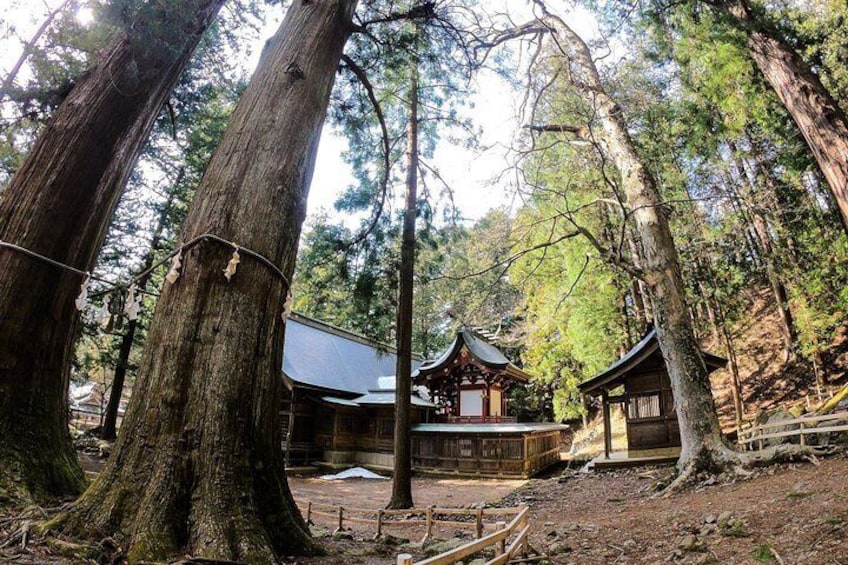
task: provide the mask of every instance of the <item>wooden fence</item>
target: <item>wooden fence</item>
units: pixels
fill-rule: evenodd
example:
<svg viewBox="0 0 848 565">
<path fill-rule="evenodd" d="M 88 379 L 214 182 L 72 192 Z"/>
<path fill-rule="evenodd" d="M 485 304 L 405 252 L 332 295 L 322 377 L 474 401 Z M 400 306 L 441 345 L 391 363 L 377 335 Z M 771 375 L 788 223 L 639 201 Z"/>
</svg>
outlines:
<svg viewBox="0 0 848 565">
<path fill-rule="evenodd" d="M 529 509 L 526 505 L 523 505 L 510 523 L 498 522 L 496 531 L 492 533 L 449 551 L 433 557 L 416 562 L 414 565 L 452 565 L 469 556 L 473 555 L 490 547 L 494 548 L 494 558 L 486 562 L 486 565 L 502 565 L 507 563 L 519 554 L 526 558 L 530 550 L 528 538 L 530 526 L 528 517 Z M 408 554 L 400 554 L 397 559 L 397 565 L 413 565 L 412 557 Z M 511 536 L 515 536 L 507 547 L 506 544 Z"/>
<path fill-rule="evenodd" d="M 848 432 L 848 410 L 840 412 L 818 416 L 808 416 L 792 419 L 772 422 L 754 426 L 743 427 L 738 436 L 738 442 L 743 449 L 754 449 L 754 443 L 757 449 L 762 450 L 765 445 L 765 441 L 770 439 L 798 437 L 801 445 L 807 445 L 806 435 L 835 432 Z M 824 423 L 841 421 L 845 422 L 832 425 L 819 425 Z M 779 429 L 776 431 L 768 431 L 775 428 Z M 781 429 L 787 427 L 792 428 L 787 430 Z"/>
<path fill-rule="evenodd" d="M 477 539 L 482 539 L 486 530 L 497 530 L 504 521 L 491 521 L 491 517 L 500 518 L 526 514 L 527 506 L 503 508 L 446 508 L 432 507 L 395 510 L 380 509 L 376 510 L 323 504 L 310 501 L 296 501 L 309 524 L 315 523 L 315 518 L 321 518 L 335 527 L 335 531 L 341 531 L 347 526 L 357 525 L 374 531 L 376 536 L 381 536 L 387 528 L 410 527 L 423 527 L 424 531 L 423 541 L 430 539 L 435 528 L 440 527 L 473 531 Z"/>
</svg>

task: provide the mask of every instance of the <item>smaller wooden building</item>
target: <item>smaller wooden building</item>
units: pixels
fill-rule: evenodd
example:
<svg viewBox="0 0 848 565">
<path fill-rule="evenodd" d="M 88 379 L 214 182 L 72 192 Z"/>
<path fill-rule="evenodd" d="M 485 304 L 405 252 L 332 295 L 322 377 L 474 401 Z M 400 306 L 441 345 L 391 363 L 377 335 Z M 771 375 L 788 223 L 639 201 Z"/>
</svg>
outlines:
<svg viewBox="0 0 848 565">
<path fill-rule="evenodd" d="M 605 458 L 610 459 L 612 438 L 610 408 L 614 404 L 622 404 L 626 425 L 628 455 L 637 457 L 651 454 L 651 450 L 676 448 L 681 445 L 678 421 L 667 368 L 660 349 L 655 329 L 651 329 L 631 350 L 605 370 L 579 386 L 579 390 L 586 399 L 601 399 L 604 424 Z M 702 356 L 710 373 L 725 366 L 728 360 L 701 350 Z"/>
</svg>

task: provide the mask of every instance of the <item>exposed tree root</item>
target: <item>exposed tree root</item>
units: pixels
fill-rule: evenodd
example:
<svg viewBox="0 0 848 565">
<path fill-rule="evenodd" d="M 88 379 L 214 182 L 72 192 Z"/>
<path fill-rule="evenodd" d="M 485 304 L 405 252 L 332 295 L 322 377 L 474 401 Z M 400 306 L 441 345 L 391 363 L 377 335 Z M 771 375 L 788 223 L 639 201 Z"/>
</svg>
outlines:
<svg viewBox="0 0 848 565">
<path fill-rule="evenodd" d="M 782 444 L 754 452 L 738 452 L 726 446 L 716 447 L 702 447 L 680 470 L 677 476 L 659 495 L 668 496 L 699 483 L 704 476 L 747 477 L 751 475 L 750 468 L 766 466 L 778 463 L 798 461 L 806 461 L 818 465 L 817 456 L 826 456 L 834 453 L 835 448 L 831 446 L 802 446 L 794 444 Z"/>
</svg>

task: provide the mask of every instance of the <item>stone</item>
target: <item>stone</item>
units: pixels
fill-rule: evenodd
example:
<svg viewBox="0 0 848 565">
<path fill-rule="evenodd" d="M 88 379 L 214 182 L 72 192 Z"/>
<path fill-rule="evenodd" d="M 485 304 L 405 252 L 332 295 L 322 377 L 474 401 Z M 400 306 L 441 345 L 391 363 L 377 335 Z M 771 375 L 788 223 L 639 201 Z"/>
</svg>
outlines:
<svg viewBox="0 0 848 565">
<path fill-rule="evenodd" d="M 691 534 L 683 537 L 679 545 L 679 548 L 684 551 L 696 551 L 699 546 L 698 540 L 696 536 Z"/>
<path fill-rule="evenodd" d="M 705 524 L 712 524 L 716 522 L 717 520 L 716 516 L 712 514 L 706 516 L 704 520 Z"/>
<path fill-rule="evenodd" d="M 720 527 L 725 527 L 732 517 L 732 513 L 728 511 L 724 511 L 720 513 L 717 519 L 717 522 Z"/>
<path fill-rule="evenodd" d="M 333 539 L 340 540 L 353 540 L 354 538 L 353 534 L 350 531 L 337 531 L 332 534 Z"/>
<path fill-rule="evenodd" d="M 548 546 L 548 553 L 552 555 L 557 555 L 562 554 L 569 553 L 573 551 L 572 547 L 566 543 L 556 542 Z"/>
<path fill-rule="evenodd" d="M 390 534 L 385 534 L 381 537 L 381 541 L 384 545 L 395 546 L 399 546 L 410 543 L 410 540 L 407 538 L 402 538 L 394 536 Z"/>
<path fill-rule="evenodd" d="M 700 536 L 707 536 L 712 534 L 717 531 L 718 527 L 715 523 L 710 523 L 703 526 L 700 531 Z"/>
<path fill-rule="evenodd" d="M 628 539 L 623 542 L 623 547 L 628 548 L 633 548 L 637 546 L 637 542 L 633 539 Z"/>
<path fill-rule="evenodd" d="M 424 552 L 427 557 L 430 557 L 444 553 L 454 549 L 466 543 L 464 540 L 456 538 L 445 540 L 433 540 L 424 547 Z"/>
<path fill-rule="evenodd" d="M 320 526 L 310 525 L 309 529 L 312 536 L 317 538 L 326 537 L 330 536 L 331 532 L 327 529 Z"/>
</svg>

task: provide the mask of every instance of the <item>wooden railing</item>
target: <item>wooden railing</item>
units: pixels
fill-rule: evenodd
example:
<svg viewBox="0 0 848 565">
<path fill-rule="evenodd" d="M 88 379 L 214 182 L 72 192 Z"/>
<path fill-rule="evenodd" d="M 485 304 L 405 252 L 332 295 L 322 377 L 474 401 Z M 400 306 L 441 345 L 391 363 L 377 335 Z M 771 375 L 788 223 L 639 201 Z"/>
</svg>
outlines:
<svg viewBox="0 0 848 565">
<path fill-rule="evenodd" d="M 744 427 L 738 434 L 738 442 L 743 449 L 752 449 L 756 443 L 757 449 L 762 450 L 766 440 L 799 436 L 800 445 L 806 445 L 806 435 L 813 434 L 848 431 L 848 410 L 819 416 L 810 416 L 767 423 L 755 426 Z M 822 423 L 838 421 L 841 420 L 847 422 L 842 424 L 821 426 Z M 789 426 L 794 429 L 778 431 L 767 431 L 774 428 L 783 428 Z"/>
<path fill-rule="evenodd" d="M 513 416 L 494 415 L 488 416 L 458 416 L 450 415 L 440 418 L 439 420 L 444 423 L 465 424 L 477 424 L 500 423 L 517 423 L 517 417 Z"/>
<path fill-rule="evenodd" d="M 529 520 L 529 508 L 524 504 L 510 523 L 498 522 L 496 531 L 478 539 L 436 556 L 416 562 L 414 565 L 452 565 L 465 558 L 482 551 L 490 547 L 494 547 L 494 558 L 486 562 L 486 565 L 502 565 L 507 563 L 520 553 L 524 558 L 528 555 L 530 548 L 528 537 L 530 527 Z M 400 554 L 397 558 L 397 565 L 413 565 L 412 555 L 406 554 Z M 511 536 L 515 536 L 507 547 L 506 544 Z"/>
<path fill-rule="evenodd" d="M 472 530 L 478 539 L 482 538 L 486 530 L 497 530 L 503 522 L 495 521 L 485 521 L 486 518 L 516 516 L 526 509 L 526 505 L 504 508 L 446 508 L 432 507 L 395 510 L 380 509 L 376 510 L 323 504 L 310 501 L 297 501 L 298 506 L 309 524 L 314 524 L 316 517 L 321 518 L 330 525 L 335 526 L 335 531 L 342 531 L 346 525 L 359 525 L 374 531 L 376 537 L 383 535 L 385 528 L 408 527 L 423 527 L 424 531 L 423 541 L 430 539 L 436 527 Z M 461 518 L 455 520 L 448 518 Z"/>
</svg>

